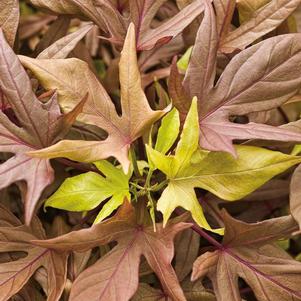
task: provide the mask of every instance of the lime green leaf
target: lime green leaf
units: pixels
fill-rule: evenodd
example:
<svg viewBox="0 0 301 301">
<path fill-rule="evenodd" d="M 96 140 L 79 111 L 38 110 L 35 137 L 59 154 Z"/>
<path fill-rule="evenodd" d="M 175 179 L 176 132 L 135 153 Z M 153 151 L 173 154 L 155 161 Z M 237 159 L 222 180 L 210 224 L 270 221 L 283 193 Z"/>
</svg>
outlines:
<svg viewBox="0 0 301 301">
<path fill-rule="evenodd" d="M 177 146 L 175 154 L 175 158 L 181 162 L 181 167 L 189 163 L 191 158 L 193 154 L 198 148 L 199 142 L 198 144 L 199 138 L 199 125 L 197 105 L 197 99 L 195 96 L 192 101 L 191 107 L 187 115 L 181 136 L 180 140 Z"/>
<path fill-rule="evenodd" d="M 186 187 L 182 187 L 180 182 L 175 182 L 171 180 L 174 179 L 186 168 L 190 167 L 192 157 L 199 159 L 200 158 L 205 158 L 205 156 L 197 157 L 193 156 L 198 148 L 199 128 L 198 122 L 197 99 L 194 98 L 185 122 L 179 143 L 178 144 L 174 156 L 166 156 L 162 153 L 146 145 L 147 152 L 151 161 L 154 162 L 155 166 L 167 175 L 170 181 L 167 187 L 163 192 L 159 200 L 158 199 L 157 209 L 163 213 L 163 223 L 165 226 L 173 210 L 179 206 L 191 212 L 193 218 L 199 225 L 208 230 L 223 234 L 223 229 L 217 229 L 213 230 L 207 222 L 202 209 L 196 197 L 193 187 L 186 189 Z"/>
<path fill-rule="evenodd" d="M 299 253 L 295 258 L 295 260 L 300 261 L 301 263 L 301 253 Z"/>
<path fill-rule="evenodd" d="M 291 155 L 296 155 L 300 154 L 301 150 L 301 145 L 299 144 L 297 145 L 295 145 L 291 153 Z"/>
<path fill-rule="evenodd" d="M 284 239 L 276 241 L 277 245 L 284 250 L 288 250 L 290 245 L 290 240 L 288 239 Z"/>
<path fill-rule="evenodd" d="M 102 79 L 104 79 L 106 75 L 106 67 L 104 61 L 100 59 L 95 59 L 94 61 L 94 65 L 96 69 L 97 73 L 98 76 Z"/>
<path fill-rule="evenodd" d="M 162 120 L 162 122 L 160 128 L 159 127 L 155 148 L 156 150 L 164 154 L 168 153 L 167 152 L 172 146 L 176 140 L 179 134 L 180 123 L 179 114 L 178 112 L 175 108 L 169 112 Z"/>
<path fill-rule="evenodd" d="M 187 70 L 190 58 L 192 51 L 192 47 L 188 48 L 184 54 L 179 60 L 177 63 L 177 66 L 180 70 L 185 71 Z"/>
<path fill-rule="evenodd" d="M 157 209 L 163 213 L 164 223 L 165 224 L 176 207 L 180 206 L 191 212 L 193 218 L 198 224 L 206 229 L 220 233 L 222 229 L 212 230 L 206 221 L 199 203 L 196 197 L 194 189 L 199 188 L 206 189 L 221 198 L 230 201 L 239 200 L 254 191 L 276 175 L 284 171 L 290 167 L 301 162 L 301 158 L 296 156 L 288 155 L 278 152 L 251 146 L 235 146 L 238 157 L 234 158 L 231 154 L 223 152 L 209 152 L 199 149 L 198 144 L 199 135 L 197 107 L 196 100 L 194 99 L 186 119 L 179 143 L 177 147 L 174 155 L 165 155 L 146 145 L 149 157 L 153 164 L 167 176 L 169 183 L 158 201 Z"/>
<path fill-rule="evenodd" d="M 180 175 L 178 175 L 178 179 L 184 182 L 188 181 L 196 187 L 200 187 L 209 191 L 223 199 L 231 201 L 239 200 L 252 192 L 261 186 L 273 177 L 283 172 L 292 166 L 301 162 L 301 158 L 296 156 L 287 155 L 280 152 L 272 151 L 261 148 L 250 146 L 235 146 L 238 156 L 237 160 L 230 154 L 222 152 L 212 152 L 207 155 L 206 159 L 199 164 L 192 164 L 189 171 L 189 167 Z"/>
<path fill-rule="evenodd" d="M 104 177 L 94 172 L 90 172 L 66 179 L 59 189 L 45 202 L 45 207 L 52 207 L 72 211 L 87 211 L 97 207 L 100 203 L 109 198 L 110 199 L 104 206 L 97 217 L 95 222 L 99 222 L 109 215 L 122 204 L 126 197 L 130 201 L 129 184 L 128 185 L 129 177 L 123 173 L 122 169 L 117 168 L 107 161 L 94 162 L 95 166 L 107 177 Z"/>
</svg>

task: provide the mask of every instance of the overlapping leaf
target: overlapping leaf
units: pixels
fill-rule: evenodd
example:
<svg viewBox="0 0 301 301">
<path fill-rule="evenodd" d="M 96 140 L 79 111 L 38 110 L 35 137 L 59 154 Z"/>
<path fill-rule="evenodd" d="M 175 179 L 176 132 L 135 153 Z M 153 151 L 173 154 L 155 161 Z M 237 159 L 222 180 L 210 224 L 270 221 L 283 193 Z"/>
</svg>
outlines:
<svg viewBox="0 0 301 301">
<path fill-rule="evenodd" d="M 290 300 L 301 300 L 300 279 L 299 274 L 301 270 L 301 264 L 293 259 L 284 251 L 273 243 L 277 240 L 288 236 L 296 229 L 296 225 L 294 221 L 290 216 L 277 218 L 254 224 L 248 224 L 235 220 L 228 215 L 224 213 L 225 229 L 225 234 L 222 245 L 217 243 L 218 250 L 212 252 L 208 252 L 202 255 L 195 261 L 193 270 L 192 279 L 195 280 L 201 277 L 208 276 L 212 281 L 217 300 L 224 301 L 232 300 L 237 301 L 242 301 L 239 290 L 238 279 L 241 278 L 247 283 L 254 293 L 258 301 L 277 300 L 289 301 Z"/>
<path fill-rule="evenodd" d="M 105 32 L 110 35 L 106 39 L 119 46 L 123 45 L 129 23 L 133 21 L 137 34 L 137 49 L 142 50 L 150 50 L 156 46 L 164 44 L 176 36 L 200 14 L 203 10 L 203 5 L 201 1 L 195 1 L 186 7 L 173 17 L 154 28 L 151 27 L 151 23 L 160 7 L 167 1 L 165 0 L 156 1 L 152 0 L 147 0 L 129 1 L 128 8 L 124 10 L 125 6 L 117 5 L 111 1 L 98 0 L 92 1 L 93 0 L 85 1 L 81 0 L 77 1 L 73 0 L 69 1 L 64 0 L 57 3 L 52 1 L 40 0 L 30 0 L 33 4 L 39 7 L 46 8 L 56 13 L 63 14 L 74 14 L 88 18 L 97 24 Z"/>
<path fill-rule="evenodd" d="M 153 226 L 148 220 L 147 216 L 140 215 L 140 210 L 136 208 L 136 210 L 126 201 L 114 217 L 96 225 L 88 229 L 73 232 L 57 238 L 46 241 L 34 241 L 35 244 L 61 251 L 69 250 L 82 251 L 114 241 L 118 242 L 117 246 L 81 274 L 74 283 L 71 290 L 70 301 L 80 301 L 88 295 L 91 301 L 98 300 L 108 300 L 117 301 L 129 300 L 134 294 L 138 287 L 138 272 L 140 257 L 143 255 L 160 280 L 164 291 L 174 300 L 186 300 L 183 293 L 171 264 L 174 253 L 173 240 L 175 235 L 179 232 L 191 226 L 190 224 L 175 220 L 171 221 L 164 229 L 161 224 L 156 224 L 157 232 L 153 232 Z"/>
<path fill-rule="evenodd" d="M 290 167 L 301 162 L 301 158 L 296 156 L 292 156 L 260 148 L 248 146 L 236 146 L 237 160 L 229 154 L 221 152 L 209 152 L 199 149 L 198 144 L 199 135 L 197 105 L 196 99 L 194 99 L 184 125 L 180 140 L 176 148 L 174 155 L 165 155 L 156 150 L 151 148 L 151 146 L 147 146 L 147 150 L 150 161 L 154 166 L 166 174 L 169 181 L 168 185 L 158 200 L 157 209 L 163 213 L 165 224 L 176 207 L 180 206 L 191 212 L 193 219 L 201 226 L 212 231 L 205 218 L 201 207 L 194 191 L 196 187 L 205 189 L 213 193 L 223 199 L 232 201 L 237 200 L 242 198 L 261 186 L 274 176 L 284 171 Z M 221 234 L 221 230 L 214 230 Z"/>
<path fill-rule="evenodd" d="M 26 181 L 27 187 L 24 200 L 25 206 L 26 223 L 29 223 L 39 198 L 44 188 L 53 181 L 54 174 L 48 159 L 33 158 L 26 155 L 27 152 L 42 148 L 50 145 L 54 143 L 68 131 L 76 117 L 82 108 L 83 100 L 69 113 L 63 116 L 56 101 L 56 94 L 54 94 L 48 102 L 44 104 L 39 101 L 32 90 L 30 80 L 17 57 L 4 39 L 2 30 L 0 33 L 0 86 L 9 105 L 15 114 L 18 124 L 13 123 L 3 112 L 0 112 L 0 151 L 16 154 L 0 166 L 0 188 L 4 188 L 13 183 L 19 181 Z"/>
<path fill-rule="evenodd" d="M 68 35 L 58 40 L 54 43 L 42 51 L 37 57 L 37 58 L 42 59 L 62 59 L 66 58 L 69 54 L 75 47 L 80 40 L 92 29 L 93 25 L 89 24 L 88 24 L 80 28 L 75 32 L 71 33 Z"/>
<path fill-rule="evenodd" d="M 7 211 L 4 207 L 0 207 L 0 215 L 1 221 L 0 234 L 1 254 L 10 254 L 7 252 L 23 252 L 27 255 L 13 260 L 8 255 L 6 262 L 1 261 L 0 266 L 0 300 L 8 300 L 21 289 L 35 272 L 42 267 L 47 270 L 47 285 L 44 290 L 48 297 L 47 301 L 58 301 L 63 291 L 66 279 L 67 271 L 67 253 L 63 252 L 58 253 L 53 250 L 32 245 L 29 241 L 39 239 L 46 239 L 43 229 L 38 219 L 34 218 L 31 228 L 25 226 L 21 226 L 20 223 L 11 212 Z"/>
<path fill-rule="evenodd" d="M 216 85 L 214 86 L 215 79 L 218 38 L 217 38 L 215 17 L 211 6 L 207 3 L 205 17 L 198 32 L 188 68 L 183 83 L 185 94 L 181 89 L 179 76 L 174 66 L 170 81 L 170 92 L 175 104 L 183 115 L 187 114 L 188 102 L 193 96 L 197 96 L 199 103 L 200 145 L 205 149 L 217 151 L 226 151 L 235 155 L 235 150 L 231 142 L 236 139 L 248 139 L 252 138 L 285 141 L 300 141 L 301 137 L 299 133 L 295 133 L 285 129 L 266 125 L 253 123 L 241 124 L 231 122 L 230 118 L 234 116 L 243 116 L 253 112 L 266 111 L 278 107 L 296 93 L 301 83 L 300 70 L 299 66 L 301 57 L 301 34 L 289 34 L 268 39 L 249 48 L 236 55 L 227 66 Z"/>
<path fill-rule="evenodd" d="M 102 28 L 106 29 L 106 26 L 102 19 L 96 11 L 93 4 L 93 0 L 64 0 L 56 1 L 50 0 L 52 1 L 42 0 L 29 0 L 32 4 L 45 10 L 48 10 L 56 14 L 73 15 L 77 15 L 77 16 L 90 19 Z M 107 1 L 108 3 L 111 1 Z"/>
<path fill-rule="evenodd" d="M 235 5 L 235 0 L 214 0 L 214 3 L 217 9 L 218 19 L 218 28 L 221 39 L 219 45 L 219 50 L 226 53 L 239 49 L 241 50 L 266 34 L 278 27 L 282 22 L 286 20 L 291 13 L 300 5 L 301 1 L 299 0 L 282 0 L 260 1 L 254 0 L 248 1 L 246 0 L 238 1 L 238 8 L 252 6 L 254 9 L 252 14 L 252 9 L 248 9 L 243 10 L 244 14 L 244 18 L 249 18 L 236 29 L 232 30 L 231 27 L 231 21 L 233 16 Z"/>
<path fill-rule="evenodd" d="M 89 69 L 85 63 L 75 59 L 63 60 L 36 60 L 25 57 L 21 58 L 23 64 L 30 69 L 47 89 L 57 89 L 60 96 L 59 100 L 61 105 L 66 109 L 76 103 L 84 94 L 88 92 L 90 96 L 83 110 L 82 119 L 87 123 L 96 125 L 105 130 L 108 134 L 108 138 L 103 141 L 82 141 L 64 140 L 53 146 L 31 154 L 32 156 L 52 158 L 59 157 L 66 157 L 73 160 L 88 162 L 92 162 L 112 156 L 116 157 L 120 162 L 127 173 L 129 166 L 128 152 L 131 143 L 144 133 L 154 122 L 164 115 L 166 111 L 153 111 L 150 107 L 146 97 L 141 87 L 141 80 L 137 64 L 135 40 L 135 29 L 131 24 L 123 49 L 119 66 L 120 75 L 122 116 L 118 115 L 112 101 L 95 76 Z M 60 69 L 57 75 L 57 67 Z"/>
</svg>

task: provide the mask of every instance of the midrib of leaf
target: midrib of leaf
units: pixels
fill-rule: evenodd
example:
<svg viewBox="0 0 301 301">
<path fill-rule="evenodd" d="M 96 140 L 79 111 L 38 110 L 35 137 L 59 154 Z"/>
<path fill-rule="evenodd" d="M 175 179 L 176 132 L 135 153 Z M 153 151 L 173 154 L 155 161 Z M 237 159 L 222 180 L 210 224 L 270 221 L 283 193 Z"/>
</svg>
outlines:
<svg viewBox="0 0 301 301">
<path fill-rule="evenodd" d="M 221 28 L 220 27 L 220 32 L 218 32 L 219 37 L 222 37 L 224 34 L 225 27 L 228 13 L 229 13 L 229 9 L 231 8 L 231 4 L 232 0 L 230 0 L 229 2 L 228 0 L 226 7 L 224 6 L 224 2 L 222 1 L 220 1 L 224 14 L 223 22 Z M 218 44 L 220 41 L 219 39 L 219 41 Z M 231 20 L 230 21 L 231 23 Z M 228 25 L 229 27 L 229 24 Z"/>
<path fill-rule="evenodd" d="M 144 12 L 145 8 L 145 4 L 146 0 L 143 0 L 142 8 L 141 13 L 141 15 L 139 11 L 139 16 L 138 21 L 136 33 L 136 47 L 139 44 L 140 32 L 142 24 L 142 21 L 144 17 L 145 11 Z M 138 8 L 139 6 L 137 2 L 137 0 L 135 1 L 137 6 Z"/>
<path fill-rule="evenodd" d="M 211 60 L 209 59 L 212 54 L 211 52 L 212 47 L 214 48 L 214 44 L 212 45 L 212 37 L 214 34 L 215 29 L 216 31 L 216 25 L 214 22 L 213 23 L 211 10 L 207 7 L 207 14 L 209 14 L 210 22 L 211 26 L 210 27 L 210 34 L 208 50 L 205 54 L 205 58 L 201 59 L 206 62 L 205 71 L 205 73 L 203 79 L 204 79 L 202 83 L 201 84 L 200 93 L 202 97 L 201 96 L 198 100 L 200 103 L 203 99 L 204 93 L 206 89 L 205 85 L 208 85 L 208 76 L 210 79 L 210 74 L 212 73 L 212 69 L 209 68 L 210 64 L 211 64 Z M 201 65 L 201 61 L 198 60 L 194 60 L 196 65 L 195 67 L 197 67 Z M 205 7 L 210 5 L 212 5 L 205 2 Z M 216 55 L 216 52 L 213 54 Z M 204 22 L 204 21 L 205 20 L 201 21 Z M 192 60 L 192 58 L 189 59 Z M 194 76 L 193 73 L 192 76 Z M 185 78 L 184 81 L 185 83 Z"/>
<path fill-rule="evenodd" d="M 138 235 L 135 235 L 129 244 L 128 244 L 118 262 L 116 263 L 115 268 L 112 274 L 111 275 L 110 279 L 108 280 L 107 284 L 102 292 L 99 296 L 99 301 L 101 301 L 103 296 L 107 290 L 112 280 L 116 274 L 122 261 L 123 261 L 130 251 L 138 237 Z M 118 247 L 119 246 L 115 247 L 118 248 Z"/>
<path fill-rule="evenodd" d="M 102 119 L 105 120 L 108 125 L 114 128 L 116 133 L 119 133 L 118 136 L 121 136 L 123 141 L 126 143 L 122 146 L 124 146 L 132 142 L 133 141 L 128 142 L 128 137 L 122 130 L 122 126 L 119 126 L 117 125 L 110 119 L 109 118 L 110 115 L 106 116 L 100 111 L 98 109 L 93 100 L 93 104 L 98 116 Z M 116 109 L 114 105 L 114 112 L 117 117 Z M 93 115 L 91 114 L 83 113 L 87 115 Z M 87 81 L 89 86 L 90 81 Z M 98 80 L 98 78 L 96 77 L 97 82 Z M 107 131 L 107 129 L 105 129 L 103 130 Z M 78 94 L 80 97 L 80 98 L 82 97 Z M 91 76 L 95 76 L 96 75 L 93 75 Z M 92 89 L 90 90 L 93 90 L 93 86 Z M 123 118 L 122 115 L 121 118 Z"/>
<path fill-rule="evenodd" d="M 23 97 L 22 97 L 18 88 L 17 87 L 15 79 L 12 74 L 10 69 L 9 66 L 8 62 L 4 53 L 3 47 L 0 45 L 3 58 L 5 62 L 11 80 L 15 87 L 15 91 L 16 91 L 20 100 L 20 102 L 23 108 L 26 113 L 27 117 L 32 125 L 32 127 L 41 145 L 41 146 L 45 146 L 39 132 L 38 132 L 37 128 L 30 115 L 28 111 L 26 106 L 23 101 Z"/>
<path fill-rule="evenodd" d="M 163 280 L 166 287 L 168 287 L 168 283 L 165 279 L 164 274 L 162 271 L 162 269 L 160 263 L 157 259 L 156 253 L 153 249 L 151 243 L 148 238 L 144 231 L 143 234 L 145 242 L 146 241 L 150 251 L 151 251 L 152 255 L 156 262 L 157 266 L 159 269 L 161 276 L 160 280 L 162 281 Z M 175 300 L 179 299 L 174 295 L 172 290 L 170 290 L 170 293 L 172 293 L 174 298 L 174 300 Z"/>
<path fill-rule="evenodd" d="M 205 73 L 204 77 L 205 81 L 203 81 L 201 91 L 204 92 L 205 90 L 205 85 L 209 82 L 208 78 L 210 78 L 210 75 L 212 72 L 209 67 L 211 63 L 210 61 L 210 57 L 212 54 L 210 50 L 212 49 L 212 36 L 214 36 L 214 32 L 216 29 L 216 24 L 213 22 L 212 17 L 211 11 L 209 9 L 209 16 L 211 25 L 210 27 L 210 31 L 209 48 L 208 46 L 209 51 L 207 51 L 206 56 L 205 63 L 206 61 Z M 203 97 L 203 94 L 202 97 L 199 101 L 202 101 Z M 215 51 L 214 56 L 216 56 L 217 52 L 216 53 Z M 211 5 L 207 3 L 206 5 Z M 213 43 L 213 47 L 214 49 L 214 45 Z M 215 61 L 216 63 L 216 60 Z"/>
<path fill-rule="evenodd" d="M 28 268 L 30 268 L 30 270 L 33 265 L 35 263 L 48 252 L 50 252 L 50 250 L 48 249 L 44 250 L 42 250 L 44 251 L 33 260 L 26 265 L 21 269 L 18 271 L 13 275 L 4 281 L 5 282 L 0 283 L 0 286 L 4 285 L 12 279 L 14 279 L 17 275 L 21 273 Z M 30 274 L 31 271 L 29 271 L 28 275 L 29 274 Z"/>
<path fill-rule="evenodd" d="M 201 236 L 205 238 L 208 241 L 214 246 L 217 248 L 220 253 L 225 253 L 236 260 L 237 261 L 241 264 L 245 266 L 249 269 L 253 271 L 256 275 L 259 275 L 275 284 L 275 285 L 280 287 L 284 289 L 287 292 L 299 298 L 301 297 L 301 293 L 299 293 L 283 285 L 276 280 L 272 278 L 268 275 L 260 271 L 238 255 L 234 254 L 230 249 L 232 247 L 228 247 L 222 244 L 202 230 L 195 226 L 192 226 L 192 229 Z"/>
<path fill-rule="evenodd" d="M 92 17 L 93 15 L 94 20 L 93 20 L 96 24 L 98 23 L 94 21 L 100 18 L 99 14 L 95 15 L 93 10 L 89 10 L 91 9 L 89 7 L 85 5 L 85 1 L 71 0 L 73 2 L 79 7 L 82 8 L 84 8 L 84 11 L 88 12 Z"/>
<path fill-rule="evenodd" d="M 182 177 L 172 178 L 169 180 L 174 181 L 182 181 L 191 179 L 195 179 L 210 176 L 218 176 L 229 175 L 234 174 L 234 175 L 238 174 L 251 172 L 255 171 L 259 171 L 265 168 L 274 166 L 281 165 L 286 162 L 293 162 L 297 163 L 301 161 L 301 156 L 300 158 L 293 160 L 289 159 L 289 158 L 280 162 L 273 164 L 264 166 L 259 168 L 242 170 L 240 171 L 227 172 L 221 173 L 205 173 L 201 175 L 194 175 L 186 177 Z"/>
<path fill-rule="evenodd" d="M 253 265 L 234 253 L 228 248 L 224 246 L 221 247 L 223 248 L 219 250 L 222 252 L 224 252 L 226 253 L 241 264 L 245 266 L 249 269 L 253 271 L 255 274 L 260 276 L 273 283 L 277 286 L 281 288 L 288 293 L 298 298 L 301 298 L 301 293 L 300 293 L 297 291 L 295 291 L 282 284 L 276 280 L 271 277 L 271 276 L 260 271 L 256 268 Z"/>
<path fill-rule="evenodd" d="M 266 74 L 263 74 L 256 82 L 252 82 L 244 89 L 240 91 L 229 99 L 229 97 L 227 100 L 227 98 L 214 108 L 204 115 L 204 117 L 200 118 L 199 122 L 201 125 L 201 121 L 205 120 L 207 117 L 211 115 L 217 111 L 223 106 L 226 104 L 228 105 L 232 103 L 237 98 L 242 94 L 244 93 L 250 88 L 255 85 L 259 82 L 263 80 L 279 67 L 284 64 L 286 63 L 300 53 L 301 53 L 301 50 L 300 50 L 294 54 L 295 55 L 288 57 L 290 58 L 286 60 L 277 65 L 273 68 Z M 249 57 L 245 63 L 261 49 L 262 45 L 258 48 L 255 53 L 251 54 L 253 55 Z"/>
<path fill-rule="evenodd" d="M 155 29 L 152 29 L 151 28 L 149 36 L 150 35 L 152 39 L 152 33 L 156 32 L 156 35 L 160 35 L 163 32 L 168 30 L 173 27 L 174 27 L 174 18 L 176 17 L 173 17 L 171 18 Z M 177 22 L 178 23 L 180 23 L 187 18 L 187 17 L 188 16 L 183 14 L 182 18 L 178 19 Z M 149 38 L 141 44 L 139 44 L 139 48 L 143 47 L 144 44 L 147 43 L 150 38 Z M 182 10 L 188 10 L 186 7 Z M 192 5 L 193 3 L 189 4 Z"/>
<path fill-rule="evenodd" d="M 11 171 L 12 170 L 17 167 L 19 167 L 23 164 L 24 164 L 29 161 L 33 159 L 34 158 L 29 157 L 27 158 L 23 161 L 21 162 L 23 163 L 18 163 L 8 169 L 7 169 L 0 173 L 0 175 L 3 174 L 4 174 Z"/>
<path fill-rule="evenodd" d="M 20 145 L 20 144 L 31 148 L 36 149 L 36 147 L 34 147 L 23 140 L 19 139 L 21 140 L 15 138 L 14 136 L 4 135 L 6 134 L 0 133 L 0 136 L 5 137 L 11 140 L 16 141 L 16 143 L 14 144 L 12 143 L 8 144 L 4 144 L 7 145 Z"/>
<path fill-rule="evenodd" d="M 275 235 L 271 235 L 265 236 L 261 238 L 250 240 L 249 240 L 241 245 L 242 246 L 248 246 L 254 244 L 262 243 L 268 241 L 274 240 L 276 235 L 277 237 L 280 234 L 276 233 L 275 234 Z M 283 236 L 285 236 L 285 234 L 289 234 L 293 232 L 298 230 L 298 226 L 297 225 L 287 229 L 286 232 L 284 232 Z M 231 245 L 232 241 L 234 241 L 235 238 L 234 238 L 228 242 L 227 241 L 227 245 Z"/>
</svg>

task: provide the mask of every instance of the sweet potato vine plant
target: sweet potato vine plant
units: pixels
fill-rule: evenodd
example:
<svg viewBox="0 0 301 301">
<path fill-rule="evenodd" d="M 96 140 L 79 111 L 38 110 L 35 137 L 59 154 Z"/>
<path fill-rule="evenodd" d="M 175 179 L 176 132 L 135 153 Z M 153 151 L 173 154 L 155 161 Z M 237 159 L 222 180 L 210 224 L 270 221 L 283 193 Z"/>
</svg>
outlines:
<svg viewBox="0 0 301 301">
<path fill-rule="evenodd" d="M 0 5 L 0 202 L 0 301 L 8 300 L 89 301 L 163 300 L 238 301 L 242 300 L 275 301 L 301 300 L 301 241 L 299 227 L 301 223 L 301 159 L 301 123 L 299 119 L 301 108 L 301 37 L 300 0 L 27 0 L 1 0 Z"/>
</svg>

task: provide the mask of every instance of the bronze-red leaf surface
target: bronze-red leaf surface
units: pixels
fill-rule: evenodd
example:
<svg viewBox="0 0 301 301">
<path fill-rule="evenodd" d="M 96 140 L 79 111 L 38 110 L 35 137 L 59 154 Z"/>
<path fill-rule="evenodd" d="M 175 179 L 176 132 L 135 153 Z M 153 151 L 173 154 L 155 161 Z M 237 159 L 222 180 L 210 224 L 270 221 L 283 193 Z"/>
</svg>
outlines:
<svg viewBox="0 0 301 301">
<path fill-rule="evenodd" d="M 285 102 L 298 91 L 301 83 L 300 71 L 301 49 L 301 34 L 289 34 L 268 39 L 249 48 L 236 55 L 227 66 L 217 82 L 214 86 L 218 41 L 215 16 L 211 4 L 207 3 L 205 16 L 199 29 L 186 74 L 183 83 L 185 94 L 189 96 L 188 100 L 197 95 L 199 104 L 200 146 L 211 151 L 226 151 L 236 155 L 232 144 L 234 140 L 253 139 L 251 138 L 285 141 L 300 141 L 301 137 L 299 133 L 294 132 L 281 128 L 263 124 L 252 123 L 242 124 L 230 122 L 232 116 L 244 116 L 253 112 L 266 111 L 278 107 Z M 174 69 L 170 79 L 170 92 L 174 97 L 174 103 L 182 114 L 186 116 L 187 102 L 187 97 L 184 97 L 179 86 L 179 78 Z"/>
<path fill-rule="evenodd" d="M 195 261 L 193 269 L 192 278 L 194 280 L 207 275 L 212 281 L 217 300 L 223 301 L 230 300 L 241 301 L 242 299 L 239 292 L 238 279 L 242 277 L 253 291 L 258 301 L 281 300 L 301 300 L 300 279 L 299 274 L 301 270 L 301 263 L 294 260 L 284 251 L 274 243 L 277 239 L 285 238 L 298 228 L 291 216 L 272 219 L 258 223 L 252 224 L 248 224 L 234 219 L 224 212 L 225 234 L 222 245 L 217 243 L 217 250 L 213 252 L 207 252 L 202 255 Z"/>
<path fill-rule="evenodd" d="M 67 272 L 67 253 L 61 252 L 59 253 L 53 250 L 32 245 L 30 241 L 34 239 L 46 239 L 43 229 L 38 219 L 34 217 L 31 227 L 21 226 L 12 213 L 5 208 L 1 206 L 0 211 L 1 225 L 5 216 L 6 223 L 0 227 L 0 250 L 1 254 L 8 254 L 8 252 L 21 252 L 27 254 L 12 260 L 8 255 L 6 262 L 1 261 L 0 266 L 0 300 L 4 301 L 8 300 L 20 290 L 39 268 L 43 267 L 47 272 L 47 285 L 45 291 L 49 301 L 59 301 L 64 288 Z"/>
<path fill-rule="evenodd" d="M 54 93 L 48 102 L 44 104 L 39 101 L 32 90 L 30 80 L 14 52 L 7 43 L 5 39 L 2 31 L 0 31 L 0 86 L 6 101 L 12 111 L 11 114 L 15 116 L 16 122 L 12 122 L 4 112 L 0 112 L 0 150 L 4 152 L 16 154 L 0 166 L 0 189 L 18 181 L 26 181 L 27 187 L 24 200 L 25 206 L 26 223 L 29 223 L 34 212 L 36 205 L 43 190 L 47 186 L 53 181 L 54 176 L 52 167 L 47 159 L 33 158 L 26 155 L 27 152 L 39 149 L 48 146 L 57 141 L 58 138 L 66 133 L 81 110 L 83 103 L 80 103 L 75 109 L 65 116 L 61 114 L 56 98 L 56 93 Z"/>
<path fill-rule="evenodd" d="M 112 218 L 88 229 L 74 232 L 46 241 L 34 241 L 35 244 L 48 248 L 52 248 L 61 251 L 72 250 L 81 252 L 94 247 L 113 241 L 119 242 L 111 251 L 101 258 L 93 265 L 80 274 L 73 285 L 70 296 L 70 300 L 77 301 L 83 300 L 84 296 L 89 296 L 90 300 L 114 300 L 118 301 L 129 300 L 134 294 L 138 287 L 138 271 L 140 258 L 143 254 L 148 263 L 158 277 L 165 292 L 174 300 L 185 300 L 183 293 L 171 264 L 174 253 L 173 239 L 177 233 L 191 226 L 191 224 L 175 220 L 170 222 L 164 229 L 160 223 L 156 225 L 157 232 L 154 232 L 152 225 L 145 221 L 139 222 L 137 214 L 132 206 L 126 201 L 116 215 Z"/>
</svg>

